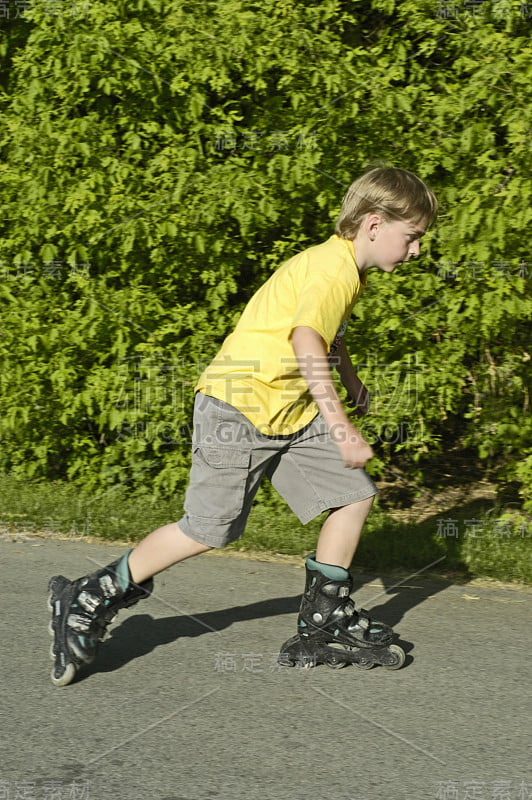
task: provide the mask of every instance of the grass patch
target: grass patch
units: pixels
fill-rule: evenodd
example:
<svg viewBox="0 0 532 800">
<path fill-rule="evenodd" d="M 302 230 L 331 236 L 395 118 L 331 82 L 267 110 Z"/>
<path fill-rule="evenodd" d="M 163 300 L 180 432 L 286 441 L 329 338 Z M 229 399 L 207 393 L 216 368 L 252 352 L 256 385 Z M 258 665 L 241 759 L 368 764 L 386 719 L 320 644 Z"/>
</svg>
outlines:
<svg viewBox="0 0 532 800">
<path fill-rule="evenodd" d="M 527 519 L 517 513 L 497 516 L 486 502 L 472 502 L 449 510 L 444 516 L 434 516 L 421 523 L 399 522 L 377 505 L 370 515 L 356 555 L 355 568 L 368 571 L 421 570 L 432 564 L 431 572 L 470 578 L 478 577 L 532 584 L 532 563 L 529 556 L 531 532 Z M 68 483 L 19 481 L 0 474 L 0 530 L 5 533 L 35 533 L 69 538 L 92 537 L 110 541 L 138 541 L 155 528 L 179 519 L 182 514 L 182 496 L 156 501 L 148 494 L 131 494 L 121 486 L 93 496 Z M 302 556 L 314 550 L 324 515 L 304 527 L 279 498 L 266 491 L 259 496 L 252 510 L 244 537 L 225 549 L 230 552 L 250 550 L 261 552 Z"/>
<path fill-rule="evenodd" d="M 14 532 L 34 532 L 67 537 L 93 537 L 113 541 L 138 541 L 155 528 L 179 518 L 182 512 L 182 497 L 154 502 L 150 495 L 131 496 L 126 488 L 114 487 L 102 493 L 91 495 L 70 484 L 62 482 L 40 482 L 18 481 L 8 476 L 0 476 L 0 526 Z"/>
</svg>

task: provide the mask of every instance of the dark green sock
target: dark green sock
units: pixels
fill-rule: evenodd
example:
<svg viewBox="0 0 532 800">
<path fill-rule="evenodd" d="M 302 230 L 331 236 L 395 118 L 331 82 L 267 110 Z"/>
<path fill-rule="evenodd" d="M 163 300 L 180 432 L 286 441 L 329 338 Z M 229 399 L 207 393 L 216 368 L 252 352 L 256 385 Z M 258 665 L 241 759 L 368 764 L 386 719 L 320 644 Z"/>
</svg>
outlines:
<svg viewBox="0 0 532 800">
<path fill-rule="evenodd" d="M 315 554 L 309 555 L 306 560 L 306 565 L 309 570 L 318 572 L 328 579 L 339 581 L 344 581 L 348 579 L 349 575 L 348 571 L 341 567 L 322 563 L 315 560 Z"/>
<path fill-rule="evenodd" d="M 127 590 L 130 584 L 130 573 L 128 563 L 128 559 L 129 555 L 132 551 L 131 547 L 124 555 L 120 560 L 116 568 L 116 575 L 119 581 L 120 587 L 123 591 Z"/>
</svg>

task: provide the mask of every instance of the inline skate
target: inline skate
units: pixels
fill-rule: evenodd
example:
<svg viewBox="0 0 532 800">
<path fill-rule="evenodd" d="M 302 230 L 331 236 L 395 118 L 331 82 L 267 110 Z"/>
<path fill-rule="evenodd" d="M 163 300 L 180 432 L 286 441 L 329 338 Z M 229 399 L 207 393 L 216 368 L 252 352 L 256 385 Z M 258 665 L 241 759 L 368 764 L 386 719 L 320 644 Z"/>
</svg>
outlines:
<svg viewBox="0 0 532 800">
<path fill-rule="evenodd" d="M 107 627 L 113 620 L 120 609 L 129 607 L 151 594 L 153 587 L 152 578 L 139 585 L 131 582 L 128 564 L 129 550 L 123 557 L 90 575 L 71 581 L 61 575 L 52 577 L 48 583 L 49 595 L 48 603 L 53 615 L 48 629 L 53 638 L 50 655 L 54 663 L 51 675 L 52 681 L 56 686 L 65 686 L 73 681 L 80 667 L 93 662 L 98 644 L 104 639 Z"/>
<path fill-rule="evenodd" d="M 402 648 L 393 642 L 395 635 L 391 627 L 372 620 L 364 609 L 355 610 L 355 605 L 350 596 L 352 589 L 352 579 L 347 570 L 340 567 L 319 563 L 312 554 L 306 560 L 306 582 L 297 623 L 298 633 L 283 644 L 278 659 L 279 664 L 287 666 L 301 666 L 308 669 L 322 663 L 332 668 L 340 668 L 353 664 L 361 669 L 369 669 L 376 665 L 381 665 L 387 669 L 394 670 L 401 668 L 405 661 L 405 654 Z"/>
</svg>

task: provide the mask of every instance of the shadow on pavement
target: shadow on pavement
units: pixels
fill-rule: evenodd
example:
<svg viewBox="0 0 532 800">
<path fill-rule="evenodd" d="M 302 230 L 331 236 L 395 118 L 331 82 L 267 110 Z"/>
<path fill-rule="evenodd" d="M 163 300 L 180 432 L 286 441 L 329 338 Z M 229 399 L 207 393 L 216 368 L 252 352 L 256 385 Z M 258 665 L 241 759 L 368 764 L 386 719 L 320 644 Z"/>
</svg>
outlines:
<svg viewBox="0 0 532 800">
<path fill-rule="evenodd" d="M 78 680 L 82 680 L 92 674 L 117 670 L 131 661 L 149 653 L 159 646 L 171 643 L 180 638 L 190 638 L 218 632 L 236 623 L 281 615 L 294 614 L 292 629 L 279 630 L 279 642 L 275 642 L 275 648 L 295 632 L 295 618 L 299 609 L 301 595 L 264 600 L 246 605 L 195 614 L 185 614 L 156 619 L 147 614 L 138 614 L 125 620 L 111 632 L 110 638 L 102 645 L 93 664 L 80 672 Z M 389 591 L 394 593 L 379 605 L 370 605 L 370 616 L 395 627 L 408 611 L 451 584 L 442 581 L 418 586 L 396 586 L 384 591 L 374 599 Z M 407 653 L 413 649 L 413 645 L 399 638 L 399 643 Z M 412 659 L 409 655 L 406 664 L 411 663 Z"/>
<path fill-rule="evenodd" d="M 418 578 L 418 586 L 414 582 L 416 578 L 406 579 L 403 585 L 396 585 L 386 578 L 381 578 L 384 584 L 384 588 L 371 598 L 361 603 L 357 601 L 357 595 L 360 586 L 380 577 L 376 573 L 373 578 L 366 576 L 355 576 L 355 584 L 354 597 L 357 607 L 367 605 L 371 617 L 382 621 L 395 628 L 407 613 L 430 597 L 435 595 L 453 585 L 450 581 L 443 580 L 439 581 L 423 581 Z M 380 604 L 375 604 L 375 600 L 380 600 Z"/>
</svg>

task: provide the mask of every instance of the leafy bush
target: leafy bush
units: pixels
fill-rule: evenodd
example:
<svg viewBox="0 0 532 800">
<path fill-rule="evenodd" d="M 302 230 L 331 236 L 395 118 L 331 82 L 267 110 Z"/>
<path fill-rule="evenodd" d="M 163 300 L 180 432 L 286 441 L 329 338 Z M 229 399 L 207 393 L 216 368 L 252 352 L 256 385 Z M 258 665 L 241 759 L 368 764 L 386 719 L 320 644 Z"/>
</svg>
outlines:
<svg viewBox="0 0 532 800">
<path fill-rule="evenodd" d="M 434 2 L 307 0 L 219 1 L 134 0 L 90 3 L 87 13 L 50 13 L 45 0 L 35 0 L 25 18 L 10 22 L 2 52 L 1 184 L 4 209 L 0 246 L 2 330 L 1 342 L 0 467 L 14 476 L 70 480 L 93 490 L 120 485 L 162 496 L 182 490 L 187 478 L 192 388 L 203 364 L 212 356 L 249 296 L 285 257 L 330 235 L 344 189 L 369 161 L 382 160 L 414 170 L 435 188 L 443 208 L 439 222 L 427 237 L 422 260 L 392 276 L 373 273 L 347 336 L 353 357 L 374 395 L 374 410 L 362 429 L 383 448 L 371 467 L 380 476 L 399 467 L 415 483 L 441 469 L 449 450 L 472 447 L 483 468 L 505 480 L 529 481 L 529 468 L 520 462 L 532 438 L 529 408 L 530 358 L 525 345 L 531 302 L 525 288 L 532 266 L 522 248 L 531 221 L 531 55 L 528 26 L 517 2 L 501 16 L 487 10 L 444 17 Z"/>
</svg>

